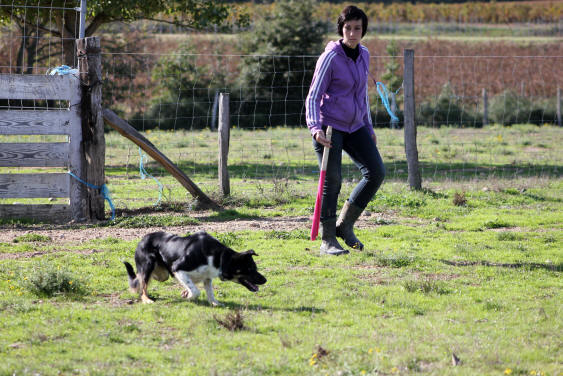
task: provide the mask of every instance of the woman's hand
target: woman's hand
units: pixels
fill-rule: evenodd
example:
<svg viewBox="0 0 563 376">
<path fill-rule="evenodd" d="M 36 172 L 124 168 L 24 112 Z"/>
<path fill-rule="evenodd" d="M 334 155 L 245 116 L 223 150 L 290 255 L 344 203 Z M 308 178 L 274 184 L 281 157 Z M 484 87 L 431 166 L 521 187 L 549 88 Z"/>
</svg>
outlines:
<svg viewBox="0 0 563 376">
<path fill-rule="evenodd" d="M 326 147 L 331 147 L 331 141 L 328 140 L 325 135 L 324 131 L 320 130 L 315 133 L 314 138 L 316 141 Z"/>
<path fill-rule="evenodd" d="M 373 139 L 375 144 L 377 144 L 377 137 L 375 133 L 373 133 L 372 136 Z"/>
</svg>

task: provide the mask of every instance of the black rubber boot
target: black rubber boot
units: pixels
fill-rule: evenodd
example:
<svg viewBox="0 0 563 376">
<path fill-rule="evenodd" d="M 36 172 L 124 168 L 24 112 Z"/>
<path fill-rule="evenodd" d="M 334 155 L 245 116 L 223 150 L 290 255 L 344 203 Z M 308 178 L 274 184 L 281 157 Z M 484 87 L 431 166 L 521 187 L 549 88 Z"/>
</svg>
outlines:
<svg viewBox="0 0 563 376">
<path fill-rule="evenodd" d="M 363 250 L 364 246 L 354 234 L 353 229 L 354 224 L 357 220 L 363 211 L 363 209 L 351 203 L 347 200 L 344 205 L 339 216 L 338 220 L 336 224 L 336 236 L 342 238 L 348 246 L 354 249 L 359 250 Z"/>
<path fill-rule="evenodd" d="M 335 232 L 336 226 L 336 218 L 326 220 L 320 223 L 320 228 L 322 236 L 322 242 L 320 248 L 320 254 L 331 255 L 336 256 L 349 253 L 349 251 L 342 248 L 342 247 L 338 242 L 336 238 Z"/>
</svg>

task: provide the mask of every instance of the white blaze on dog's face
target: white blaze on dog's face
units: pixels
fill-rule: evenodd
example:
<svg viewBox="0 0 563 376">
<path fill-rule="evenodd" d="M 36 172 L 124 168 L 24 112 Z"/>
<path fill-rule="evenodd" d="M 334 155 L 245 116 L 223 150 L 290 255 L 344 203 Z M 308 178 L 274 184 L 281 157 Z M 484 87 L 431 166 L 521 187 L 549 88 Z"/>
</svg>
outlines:
<svg viewBox="0 0 563 376">
<path fill-rule="evenodd" d="M 257 271 L 257 267 L 252 257 L 258 255 L 252 250 L 237 254 L 232 257 L 227 271 L 223 271 L 223 278 L 245 286 L 249 290 L 256 293 L 259 289 L 258 285 L 264 284 L 267 282 L 266 278 Z"/>
</svg>

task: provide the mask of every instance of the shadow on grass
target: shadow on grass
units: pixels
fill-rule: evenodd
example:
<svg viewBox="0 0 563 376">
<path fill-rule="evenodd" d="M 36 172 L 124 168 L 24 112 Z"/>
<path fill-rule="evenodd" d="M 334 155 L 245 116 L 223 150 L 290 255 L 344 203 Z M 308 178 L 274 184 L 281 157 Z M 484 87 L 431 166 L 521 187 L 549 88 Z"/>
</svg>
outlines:
<svg viewBox="0 0 563 376">
<path fill-rule="evenodd" d="M 496 164 L 457 162 L 429 162 L 419 161 L 422 178 L 430 179 L 434 181 L 451 180 L 470 180 L 476 177 L 502 177 L 543 176 L 555 178 L 560 178 L 563 174 L 563 169 L 561 165 L 553 164 Z M 279 161 L 273 162 L 267 160 L 263 163 L 231 163 L 228 168 L 230 178 L 249 179 L 310 179 L 318 177 L 319 169 L 316 163 L 308 162 L 283 164 Z M 179 161 L 177 166 L 188 175 L 195 174 L 207 178 L 217 178 L 217 165 L 209 163 L 198 163 L 191 161 Z M 405 179 L 409 176 L 407 164 L 405 160 L 389 161 L 384 160 L 388 179 Z M 342 169 L 343 177 L 347 178 L 351 175 L 355 177 L 360 176 L 355 164 L 343 162 Z M 114 174 L 125 174 L 126 165 L 115 165 L 113 166 L 106 166 L 106 170 Z M 153 161 L 146 164 L 147 168 L 162 174 L 168 174 L 160 165 Z"/>
<path fill-rule="evenodd" d="M 230 301 L 219 300 L 222 306 L 216 308 L 227 308 L 233 310 L 238 310 L 245 311 L 243 310 L 260 311 L 264 311 L 266 310 L 271 311 L 298 312 L 325 313 L 326 309 L 308 306 L 288 307 L 282 307 L 259 304 L 242 304 Z M 189 301 L 181 297 L 171 298 L 157 298 L 150 296 L 156 302 L 161 301 L 167 304 L 193 304 L 204 307 L 212 307 L 205 298 L 200 298 L 194 301 Z"/>
<path fill-rule="evenodd" d="M 253 220 L 258 220 L 262 217 L 253 216 L 240 213 L 236 210 L 232 209 L 229 209 L 218 212 L 216 212 L 206 217 L 202 217 L 198 219 L 202 222 L 223 222 L 230 221 L 238 219 Z"/>
<path fill-rule="evenodd" d="M 491 267 L 514 268 L 520 268 L 529 270 L 540 269 L 559 272 L 563 272 L 563 263 L 552 264 L 538 263 L 500 263 L 485 261 L 453 261 L 441 259 L 440 261 L 445 264 L 458 267 L 469 266 L 487 266 Z"/>
</svg>

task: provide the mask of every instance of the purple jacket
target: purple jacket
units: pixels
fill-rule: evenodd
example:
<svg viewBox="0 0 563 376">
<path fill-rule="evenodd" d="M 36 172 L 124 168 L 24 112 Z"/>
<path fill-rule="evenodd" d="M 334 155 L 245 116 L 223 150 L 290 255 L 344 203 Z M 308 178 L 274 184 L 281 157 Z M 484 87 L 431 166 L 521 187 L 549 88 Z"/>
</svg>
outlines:
<svg viewBox="0 0 563 376">
<path fill-rule="evenodd" d="M 371 119 L 367 89 L 370 56 L 367 48 L 360 44 L 360 53 L 355 62 L 347 56 L 339 41 L 331 41 L 327 45 L 323 54 L 319 57 L 306 101 L 306 121 L 311 134 L 314 135 L 323 125 L 331 126 L 335 129 L 349 133 L 354 132 L 365 125 L 374 133 Z"/>
</svg>

